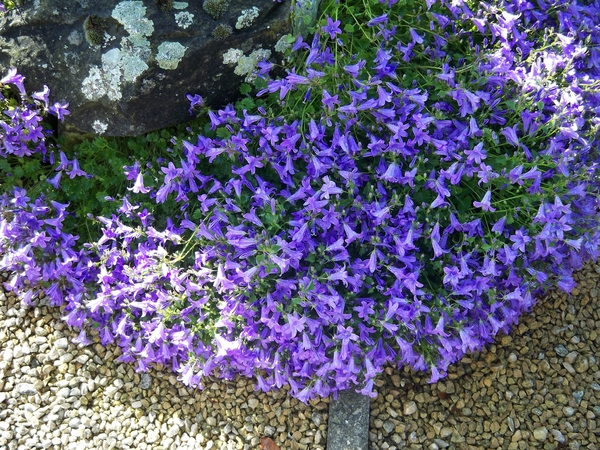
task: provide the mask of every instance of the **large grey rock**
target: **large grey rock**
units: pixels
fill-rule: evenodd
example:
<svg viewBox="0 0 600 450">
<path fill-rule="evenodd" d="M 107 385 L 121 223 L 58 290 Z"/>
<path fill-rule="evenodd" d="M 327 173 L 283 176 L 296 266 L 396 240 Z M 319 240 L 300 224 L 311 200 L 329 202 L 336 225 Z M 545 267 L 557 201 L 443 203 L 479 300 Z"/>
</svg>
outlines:
<svg viewBox="0 0 600 450">
<path fill-rule="evenodd" d="M 69 101 L 71 114 L 66 119 L 66 129 L 110 135 L 135 135 L 190 120 L 186 94 L 200 94 L 211 107 L 222 106 L 236 98 L 240 84 L 248 77 L 248 66 L 262 56 L 275 55 L 274 48 L 279 39 L 292 31 L 290 5 L 291 0 L 205 0 L 213 3 L 212 15 L 203 8 L 204 0 L 173 2 L 166 0 L 123 1 L 109 0 L 24 0 L 19 8 L 0 18 L 0 70 L 3 75 L 10 67 L 16 67 L 26 78 L 26 87 L 31 92 L 41 89 L 45 83 L 51 88 L 51 101 Z"/>
<path fill-rule="evenodd" d="M 368 444 L 369 421 L 370 407 L 370 398 L 357 393 L 353 390 L 340 391 L 337 399 L 331 401 L 329 409 L 329 416 L 327 434 L 327 450 L 368 450 Z"/>
</svg>

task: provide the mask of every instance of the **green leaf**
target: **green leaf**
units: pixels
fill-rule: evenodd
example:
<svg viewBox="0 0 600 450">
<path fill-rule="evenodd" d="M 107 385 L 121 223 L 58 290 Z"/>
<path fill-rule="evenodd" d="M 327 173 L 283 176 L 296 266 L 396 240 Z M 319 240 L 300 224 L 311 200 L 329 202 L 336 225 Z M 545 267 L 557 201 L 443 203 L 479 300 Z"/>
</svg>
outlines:
<svg viewBox="0 0 600 450">
<path fill-rule="evenodd" d="M 244 83 L 242 83 L 239 88 L 240 92 L 242 95 L 246 95 L 250 93 L 252 91 L 252 87 L 248 84 Z"/>
<path fill-rule="evenodd" d="M 194 220 L 198 220 L 203 217 L 204 212 L 200 209 L 197 209 L 193 212 L 192 217 Z"/>
<path fill-rule="evenodd" d="M 244 109 L 249 110 L 253 109 L 255 107 L 255 103 L 253 99 L 249 97 L 247 97 L 238 102 L 236 106 L 240 109 Z"/>
<path fill-rule="evenodd" d="M 354 25 L 349 23 L 344 26 L 344 31 L 348 33 L 353 33 L 355 31 L 354 26 Z"/>
<path fill-rule="evenodd" d="M 16 178 L 22 178 L 24 174 L 23 168 L 20 166 L 16 166 L 13 170 L 13 176 Z"/>
<path fill-rule="evenodd" d="M 221 127 L 217 129 L 216 132 L 217 137 L 227 140 L 228 139 L 231 137 L 231 133 L 226 128 L 222 127 Z"/>
<path fill-rule="evenodd" d="M 5 159 L 0 159 L 0 172 L 7 173 L 8 173 L 12 172 L 12 168 L 8 161 Z"/>
</svg>

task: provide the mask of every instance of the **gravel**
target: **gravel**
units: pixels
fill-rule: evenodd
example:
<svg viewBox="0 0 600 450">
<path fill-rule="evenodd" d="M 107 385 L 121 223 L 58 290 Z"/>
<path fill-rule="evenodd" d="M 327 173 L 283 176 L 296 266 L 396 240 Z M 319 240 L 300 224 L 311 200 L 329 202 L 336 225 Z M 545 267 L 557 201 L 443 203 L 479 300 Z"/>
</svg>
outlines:
<svg viewBox="0 0 600 450">
<path fill-rule="evenodd" d="M 232 381 L 210 380 L 203 391 L 185 388 L 169 370 L 157 368 L 142 374 L 135 373 L 133 365 L 117 362 L 120 352 L 116 346 L 103 347 L 95 335 L 92 345 L 82 347 L 72 343 L 78 333 L 63 323 L 60 309 L 44 306 L 41 300 L 36 307 L 26 308 L 11 294 L 0 291 L 0 450 L 65 449 L 129 449 L 144 450 L 259 449 L 261 437 L 269 437 L 283 449 L 325 450 L 329 399 L 317 399 L 306 405 L 290 397 L 286 390 L 264 393 L 255 391 L 253 381 L 243 377 Z M 4 272 L 0 277 L 0 283 L 8 277 Z"/>
<path fill-rule="evenodd" d="M 419 449 L 572 449 L 600 449 L 600 265 L 590 263 L 575 275 L 579 285 L 569 296 L 559 291 L 552 291 L 535 305 L 531 313 L 521 318 L 521 323 L 508 335 L 497 336 L 495 343 L 484 350 L 467 356 L 450 368 L 448 378 L 433 384 L 426 384 L 427 377 L 407 369 L 400 371 L 388 367 L 377 383 L 378 397 L 371 402 L 370 450 Z"/>
<path fill-rule="evenodd" d="M 185 388 L 170 371 L 156 368 L 145 374 L 135 374 L 132 365 L 118 362 L 119 351 L 114 347 L 102 348 L 97 337 L 90 346 L 80 347 L 71 342 L 78 335 L 60 320 L 60 310 L 42 305 L 25 309 L 12 295 L 0 292 L 0 450 L 9 449 L 214 449 L 259 449 L 261 437 L 269 436 L 282 449 L 325 450 L 329 399 L 317 399 L 306 405 L 289 397 L 286 390 L 263 393 L 254 391 L 254 381 L 242 378 L 231 381 L 211 380 L 203 391 Z M 387 368 L 376 383 L 379 396 L 371 401 L 370 450 L 419 449 L 600 449 L 600 308 L 600 265 L 589 264 L 576 275 L 579 285 L 570 296 L 555 290 L 543 298 L 509 335 L 498 336 L 495 343 L 482 351 L 467 356 L 450 368 L 448 378 L 429 385 L 425 375 L 411 371 Z"/>
</svg>

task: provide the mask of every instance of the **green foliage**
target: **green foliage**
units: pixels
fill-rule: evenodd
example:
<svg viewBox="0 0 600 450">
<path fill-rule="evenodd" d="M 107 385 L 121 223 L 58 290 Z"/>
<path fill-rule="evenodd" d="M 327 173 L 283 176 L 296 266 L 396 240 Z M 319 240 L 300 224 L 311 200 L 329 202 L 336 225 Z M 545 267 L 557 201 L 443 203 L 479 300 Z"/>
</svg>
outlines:
<svg viewBox="0 0 600 450">
<path fill-rule="evenodd" d="M 76 218 L 79 223 L 85 222 L 88 214 L 95 216 L 102 215 L 111 215 L 115 209 L 115 205 L 109 198 L 118 198 L 125 193 L 126 180 L 123 171 L 123 167 L 130 164 L 126 148 L 116 139 L 98 137 L 90 141 L 85 141 L 77 147 L 73 153 L 78 160 L 82 170 L 89 174 L 95 174 L 90 178 L 79 177 L 75 178 L 63 177 L 60 184 L 58 195 L 68 200 L 71 205 L 71 210 L 76 213 Z"/>
</svg>

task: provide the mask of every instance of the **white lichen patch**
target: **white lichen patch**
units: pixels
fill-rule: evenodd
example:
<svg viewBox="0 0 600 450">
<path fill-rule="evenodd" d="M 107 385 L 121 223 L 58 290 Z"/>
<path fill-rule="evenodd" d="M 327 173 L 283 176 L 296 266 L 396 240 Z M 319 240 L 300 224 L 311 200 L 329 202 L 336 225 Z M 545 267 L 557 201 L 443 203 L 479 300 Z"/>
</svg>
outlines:
<svg viewBox="0 0 600 450">
<path fill-rule="evenodd" d="M 148 67 L 146 61 L 148 61 L 151 55 L 150 43 L 146 38 L 138 35 L 131 36 L 122 38 L 121 43 L 121 64 L 123 68 L 123 76 L 125 81 L 134 82 Z"/>
<path fill-rule="evenodd" d="M 105 133 L 108 127 L 107 123 L 102 122 L 99 120 L 95 120 L 92 125 L 93 130 L 98 134 L 100 135 Z"/>
<path fill-rule="evenodd" d="M 259 9 L 255 6 L 250 9 L 242 10 L 240 15 L 237 20 L 235 27 L 236 29 L 240 29 L 250 27 L 259 14 Z"/>
<path fill-rule="evenodd" d="M 93 66 L 90 68 L 89 75 L 82 81 L 82 92 L 88 100 L 95 101 L 105 96 L 114 101 L 121 99 L 122 95 L 120 90 L 121 78 L 121 70 L 113 64 L 115 55 L 111 54 L 105 61 L 103 54 L 103 67 Z M 114 49 L 118 52 L 120 50 Z"/>
<path fill-rule="evenodd" d="M 186 2 L 173 2 L 173 8 L 178 10 L 182 10 L 187 8 L 188 7 L 188 3 Z"/>
<path fill-rule="evenodd" d="M 239 49 L 231 48 L 227 51 L 227 52 L 223 54 L 223 63 L 226 64 L 237 64 L 238 60 L 243 56 L 243 51 Z"/>
<path fill-rule="evenodd" d="M 116 5 L 111 16 L 121 23 L 129 35 L 121 39 L 120 48 L 113 48 L 102 55 L 102 67 L 92 66 L 87 77 L 82 81 L 82 93 L 90 100 L 95 101 L 105 96 L 114 101 L 122 99 L 121 88 L 122 82 L 134 82 L 148 67 L 147 63 L 151 56 L 150 43 L 146 37 L 152 34 L 154 27 L 153 22 L 145 17 L 146 8 L 141 1 L 125 1 Z M 106 42 L 115 38 L 111 36 Z"/>
<path fill-rule="evenodd" d="M 279 53 L 285 53 L 287 49 L 291 48 L 292 44 L 291 45 L 290 39 L 291 35 L 287 34 L 283 36 L 282 36 L 275 45 L 274 50 Z M 293 36 L 292 38 L 292 43 L 293 41 Z"/>
<path fill-rule="evenodd" d="M 132 35 L 138 34 L 144 36 L 150 36 L 154 30 L 153 22 L 145 17 L 146 9 L 142 1 L 125 1 L 116 5 L 112 13 L 112 17 L 122 24 L 125 30 Z"/>
<path fill-rule="evenodd" d="M 103 89 L 104 79 L 103 73 L 99 67 L 95 65 L 91 66 L 87 77 L 83 80 L 82 85 L 82 92 L 87 99 L 93 101 L 97 100 L 106 95 L 106 89 Z"/>
<path fill-rule="evenodd" d="M 118 49 L 113 49 L 102 56 L 102 72 L 104 81 L 104 85 L 103 87 L 106 92 L 107 97 L 112 100 L 118 100 L 122 97 L 120 89 L 122 75 L 121 62 L 121 51 Z"/>
<path fill-rule="evenodd" d="M 177 42 L 164 42 L 159 45 L 157 54 L 155 58 L 159 66 L 160 67 L 167 70 L 171 70 L 176 69 L 179 63 L 183 57 L 187 48 L 181 44 Z"/>
<path fill-rule="evenodd" d="M 71 45 L 73 45 L 77 46 L 83 42 L 83 34 L 76 30 L 74 30 L 68 35 L 67 39 Z"/>
<path fill-rule="evenodd" d="M 181 12 L 174 14 L 175 21 L 178 26 L 184 29 L 188 28 L 193 22 L 194 14 L 192 14 L 188 12 Z"/>
<path fill-rule="evenodd" d="M 105 30 L 104 35 L 104 42 L 102 45 L 102 47 L 106 48 L 107 47 L 112 45 L 110 43 L 116 39 L 115 36 L 111 35 L 107 32 Z"/>
<path fill-rule="evenodd" d="M 271 51 L 266 49 L 258 49 L 254 51 L 249 55 L 245 56 L 242 51 L 238 49 L 230 48 L 223 56 L 223 63 L 230 65 L 236 64 L 235 65 L 234 73 L 241 76 L 246 76 L 244 81 L 249 82 L 255 81 L 256 77 L 255 71 L 259 62 L 269 58 L 271 55 Z"/>
</svg>

